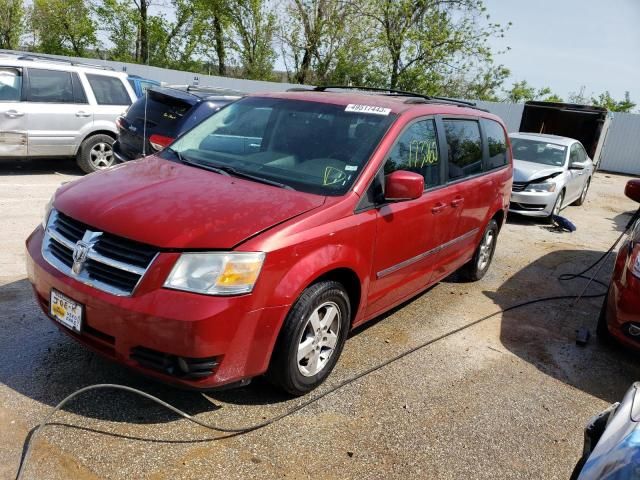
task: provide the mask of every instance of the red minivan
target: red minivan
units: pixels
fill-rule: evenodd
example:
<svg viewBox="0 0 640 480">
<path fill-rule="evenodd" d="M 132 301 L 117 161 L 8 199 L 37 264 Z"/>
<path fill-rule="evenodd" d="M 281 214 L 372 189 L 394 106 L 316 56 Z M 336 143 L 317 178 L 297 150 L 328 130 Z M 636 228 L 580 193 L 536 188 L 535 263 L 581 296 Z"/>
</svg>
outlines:
<svg viewBox="0 0 640 480">
<path fill-rule="evenodd" d="M 65 332 L 102 355 L 163 381 L 200 389 L 247 383 L 252 377 L 264 374 L 291 394 L 304 394 L 320 384 L 334 368 L 350 330 L 403 302 L 457 270 L 468 280 L 479 280 L 488 270 L 508 207 L 512 180 L 512 161 L 509 141 L 501 119 L 469 104 L 399 92 L 362 92 L 340 87 L 249 96 L 222 109 L 158 153 L 61 186 L 48 205 L 43 222 L 27 239 L 28 275 L 41 308 Z"/>
</svg>

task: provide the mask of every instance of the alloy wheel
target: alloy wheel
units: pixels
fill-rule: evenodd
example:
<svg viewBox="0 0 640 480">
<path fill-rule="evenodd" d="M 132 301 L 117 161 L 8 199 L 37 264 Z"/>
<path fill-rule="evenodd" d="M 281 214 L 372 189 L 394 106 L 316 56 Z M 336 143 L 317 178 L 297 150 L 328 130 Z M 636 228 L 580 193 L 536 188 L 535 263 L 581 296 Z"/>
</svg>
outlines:
<svg viewBox="0 0 640 480">
<path fill-rule="evenodd" d="M 91 148 L 90 153 L 90 160 L 93 165 L 96 169 L 103 169 L 107 168 L 113 164 L 114 160 L 113 151 L 111 145 L 105 142 L 99 142 Z"/>
<path fill-rule="evenodd" d="M 495 233 L 493 229 L 488 229 L 483 237 L 481 242 L 480 247 L 478 258 L 478 262 L 477 266 L 480 271 L 484 270 L 490 262 L 494 247 L 495 241 Z"/>
<path fill-rule="evenodd" d="M 341 320 L 340 308 L 333 302 L 325 302 L 313 310 L 302 331 L 297 351 L 297 363 L 300 373 L 306 377 L 314 376 L 324 369 L 336 348 L 340 332 Z"/>
</svg>

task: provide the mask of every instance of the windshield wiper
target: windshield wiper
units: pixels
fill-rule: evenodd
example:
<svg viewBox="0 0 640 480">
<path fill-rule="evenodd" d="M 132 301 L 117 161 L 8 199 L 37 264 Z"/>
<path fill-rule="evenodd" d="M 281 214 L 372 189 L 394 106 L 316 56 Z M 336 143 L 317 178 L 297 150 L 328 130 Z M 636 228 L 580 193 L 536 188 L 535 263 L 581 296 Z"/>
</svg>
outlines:
<svg viewBox="0 0 640 480">
<path fill-rule="evenodd" d="M 190 159 L 185 158 L 180 152 L 170 147 L 168 147 L 165 149 L 176 155 L 180 162 L 186 164 L 190 165 L 220 174 L 226 176 L 230 176 L 230 173 L 224 169 L 220 168 L 204 163 L 194 161 Z"/>
<path fill-rule="evenodd" d="M 262 177 L 250 174 L 243 171 L 239 171 L 233 167 L 229 166 L 216 165 L 215 167 L 212 166 L 211 168 L 215 168 L 223 171 L 234 176 L 249 179 L 258 182 L 270 185 L 289 190 L 294 190 L 291 186 L 269 179 Z"/>
</svg>

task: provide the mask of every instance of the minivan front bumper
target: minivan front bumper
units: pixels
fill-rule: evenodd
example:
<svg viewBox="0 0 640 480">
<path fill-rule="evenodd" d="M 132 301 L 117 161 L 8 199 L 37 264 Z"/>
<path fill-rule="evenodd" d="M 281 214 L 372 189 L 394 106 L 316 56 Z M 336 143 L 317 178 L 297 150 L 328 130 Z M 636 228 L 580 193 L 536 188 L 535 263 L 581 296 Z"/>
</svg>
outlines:
<svg viewBox="0 0 640 480">
<path fill-rule="evenodd" d="M 254 309 L 250 295 L 219 297 L 196 294 L 162 288 L 144 289 L 130 297 L 115 296 L 84 284 L 58 271 L 43 258 L 41 251 L 44 230 L 39 226 L 27 240 L 27 272 L 38 302 L 43 311 L 62 331 L 103 356 L 165 382 L 197 389 L 209 389 L 235 383 L 264 373 L 267 369 L 278 328 L 287 312 L 289 305 Z M 49 299 L 52 288 L 83 305 L 85 311 L 81 331 L 77 333 L 53 320 L 49 312 Z"/>
</svg>

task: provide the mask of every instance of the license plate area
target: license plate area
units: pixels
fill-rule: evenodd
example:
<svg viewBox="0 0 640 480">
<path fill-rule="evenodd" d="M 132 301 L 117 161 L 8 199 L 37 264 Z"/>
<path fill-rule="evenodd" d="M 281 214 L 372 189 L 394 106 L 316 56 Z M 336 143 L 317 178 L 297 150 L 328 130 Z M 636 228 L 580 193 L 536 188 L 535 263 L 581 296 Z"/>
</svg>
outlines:
<svg viewBox="0 0 640 480">
<path fill-rule="evenodd" d="M 78 333 L 81 332 L 84 310 L 84 306 L 54 289 L 52 289 L 50 293 L 50 305 L 49 312 L 53 319 L 68 328 Z"/>
</svg>

